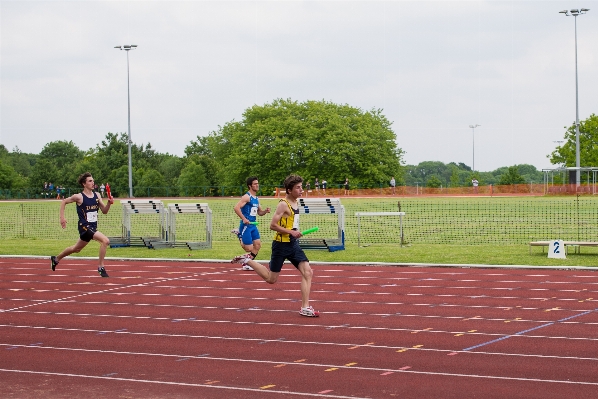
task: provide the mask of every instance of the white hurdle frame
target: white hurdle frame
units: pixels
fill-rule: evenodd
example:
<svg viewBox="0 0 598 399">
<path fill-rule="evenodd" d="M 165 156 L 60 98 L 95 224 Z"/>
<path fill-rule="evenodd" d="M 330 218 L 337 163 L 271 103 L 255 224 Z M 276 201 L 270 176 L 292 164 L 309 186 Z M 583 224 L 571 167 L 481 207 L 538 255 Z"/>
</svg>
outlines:
<svg viewBox="0 0 598 399">
<path fill-rule="evenodd" d="M 399 216 L 400 228 L 400 246 L 402 247 L 404 242 L 403 227 L 402 219 L 406 212 L 356 212 L 355 215 L 357 217 L 358 229 L 358 247 L 360 247 L 360 217 L 363 216 Z"/>
<path fill-rule="evenodd" d="M 176 214 L 206 214 L 206 241 L 196 241 L 192 242 L 188 241 L 183 242 L 191 249 L 212 248 L 212 211 L 209 207 L 209 203 L 170 203 L 168 206 L 168 225 L 167 242 L 176 245 Z"/>
<path fill-rule="evenodd" d="M 120 200 L 122 207 L 123 216 L 122 225 L 122 231 L 123 239 L 130 241 L 131 237 L 131 216 L 135 214 L 159 214 L 159 224 L 158 229 L 159 236 L 150 238 L 158 238 L 162 240 L 166 239 L 166 234 L 167 224 L 164 206 L 162 202 L 158 200 Z"/>
<path fill-rule="evenodd" d="M 298 208 L 299 214 L 336 214 L 338 218 L 338 237 L 325 238 L 321 240 L 326 243 L 329 251 L 333 252 L 337 250 L 344 250 L 345 226 L 345 209 L 339 198 L 298 198 Z M 310 240 L 307 236 L 305 239 Z"/>
</svg>

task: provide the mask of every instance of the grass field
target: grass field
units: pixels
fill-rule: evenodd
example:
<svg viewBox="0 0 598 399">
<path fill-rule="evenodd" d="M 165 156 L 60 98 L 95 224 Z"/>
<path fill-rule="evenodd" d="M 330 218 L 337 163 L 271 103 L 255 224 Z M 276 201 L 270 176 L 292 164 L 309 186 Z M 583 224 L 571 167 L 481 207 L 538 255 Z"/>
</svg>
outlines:
<svg viewBox="0 0 598 399">
<path fill-rule="evenodd" d="M 592 197 L 572 198 L 519 197 L 467 198 L 340 198 L 346 210 L 346 250 L 332 253 L 319 250 L 307 251 L 309 259 L 316 261 L 457 264 L 493 264 L 516 265 L 594 266 L 598 264 L 598 248 L 583 248 L 581 254 L 570 253 L 565 260 L 548 259 L 540 248 L 534 248 L 530 256 L 527 242 L 534 240 L 556 239 L 594 241 L 598 236 L 598 201 Z M 70 205 L 66 207 L 69 224 L 66 230 L 61 229 L 58 222 L 59 201 L 40 201 L 14 202 L 0 202 L 0 254 L 49 256 L 74 243 L 77 238 L 75 206 Z M 115 248 L 108 251 L 108 257 L 215 259 L 228 259 L 240 253 L 240 247 L 229 231 L 239 223 L 232 209 L 238 198 L 222 199 L 168 200 L 163 202 L 208 202 L 213 212 L 213 249 L 196 250 L 180 249 Z M 365 247 L 357 247 L 357 222 L 355 212 L 398 211 L 398 201 L 406 214 L 404 225 L 407 247 L 398 245 L 398 219 L 381 230 L 376 222 L 361 221 L 361 227 L 370 229 L 370 241 L 382 242 Z M 100 215 L 99 229 L 109 236 L 121 236 L 122 216 L 118 200 L 108 215 Z M 268 230 L 269 216 L 259 219 L 263 245 L 259 258 L 266 261 L 269 257 L 272 232 Z M 321 234 L 335 235 L 334 218 L 324 221 L 306 214 L 302 221 L 302 228 L 323 224 Z M 93 243 L 78 256 L 97 256 L 97 244 Z M 261 206 L 275 208 L 278 199 L 261 198 Z M 135 222 L 153 230 L 154 223 L 148 219 L 140 219 Z"/>
</svg>

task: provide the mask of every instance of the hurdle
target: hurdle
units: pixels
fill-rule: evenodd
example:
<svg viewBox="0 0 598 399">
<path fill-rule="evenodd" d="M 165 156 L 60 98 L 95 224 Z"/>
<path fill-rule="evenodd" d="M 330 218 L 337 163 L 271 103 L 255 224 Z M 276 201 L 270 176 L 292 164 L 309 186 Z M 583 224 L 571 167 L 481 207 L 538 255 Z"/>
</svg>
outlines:
<svg viewBox="0 0 598 399">
<path fill-rule="evenodd" d="M 190 250 L 197 249 L 208 249 L 212 247 L 212 211 L 207 203 L 176 203 L 167 205 L 167 227 L 166 241 L 157 242 L 153 242 L 152 246 L 157 249 L 161 247 L 185 247 Z M 204 228 L 199 227 L 204 225 Z"/>
<path fill-rule="evenodd" d="M 162 202 L 158 200 L 121 200 L 122 212 L 122 232 L 121 237 L 110 237 L 110 248 L 135 246 L 152 248 L 152 242 L 161 241 L 166 240 L 167 221 L 164 206 Z"/>
<path fill-rule="evenodd" d="M 345 209 L 339 198 L 298 198 L 298 207 L 300 218 L 300 223 L 305 229 L 318 226 L 319 230 L 308 237 L 303 237 L 298 240 L 302 249 L 326 249 L 331 252 L 345 249 Z"/>
</svg>

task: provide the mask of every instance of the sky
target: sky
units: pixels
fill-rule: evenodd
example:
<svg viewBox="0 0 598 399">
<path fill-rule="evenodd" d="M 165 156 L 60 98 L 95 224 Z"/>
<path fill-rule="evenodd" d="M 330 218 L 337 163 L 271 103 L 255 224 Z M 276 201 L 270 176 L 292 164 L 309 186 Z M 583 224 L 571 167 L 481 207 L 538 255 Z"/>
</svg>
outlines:
<svg viewBox="0 0 598 399">
<path fill-rule="evenodd" d="M 461 162 L 483 172 L 517 164 L 532 164 L 539 169 L 552 167 L 547 157 L 575 121 L 576 106 L 575 17 L 558 13 L 563 9 L 590 8 L 589 13 L 577 17 L 577 66 L 579 82 L 579 116 L 582 121 L 598 111 L 598 0 L 560 1 L 74 1 L 0 1 L 0 143 L 8 149 L 38 154 L 47 143 L 60 140 L 71 141 L 84 151 L 94 147 L 109 133 L 128 133 L 127 96 L 130 92 L 131 140 L 138 145 L 150 143 L 156 151 L 183 156 L 186 145 L 233 120 L 242 120 L 244 110 L 254 105 L 266 105 L 279 98 L 299 101 L 320 100 L 357 107 L 365 111 L 379 108 L 390 121 L 407 165 L 424 161 Z M 127 44 L 139 46 L 128 53 L 113 47 Z"/>
</svg>

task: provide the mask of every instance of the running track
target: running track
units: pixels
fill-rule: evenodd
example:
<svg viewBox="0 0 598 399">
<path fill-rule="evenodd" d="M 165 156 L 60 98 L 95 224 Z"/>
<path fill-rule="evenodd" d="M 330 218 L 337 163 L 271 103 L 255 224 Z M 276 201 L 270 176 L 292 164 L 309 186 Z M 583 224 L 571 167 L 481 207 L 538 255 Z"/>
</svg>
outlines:
<svg viewBox="0 0 598 399">
<path fill-rule="evenodd" d="M 597 398 L 598 383 L 598 272 L 566 270 L 397 267 L 381 266 L 313 265 L 312 305 L 323 313 L 320 318 L 299 317 L 299 276 L 292 266 L 286 264 L 277 285 L 268 285 L 252 272 L 241 272 L 237 265 L 222 263 L 153 261 L 108 261 L 109 278 L 99 278 L 94 261 L 67 257 L 53 273 L 46 259 L 0 258 L 0 398 L 63 398 L 82 397 L 105 398 L 411 398 Z"/>
</svg>

